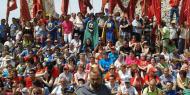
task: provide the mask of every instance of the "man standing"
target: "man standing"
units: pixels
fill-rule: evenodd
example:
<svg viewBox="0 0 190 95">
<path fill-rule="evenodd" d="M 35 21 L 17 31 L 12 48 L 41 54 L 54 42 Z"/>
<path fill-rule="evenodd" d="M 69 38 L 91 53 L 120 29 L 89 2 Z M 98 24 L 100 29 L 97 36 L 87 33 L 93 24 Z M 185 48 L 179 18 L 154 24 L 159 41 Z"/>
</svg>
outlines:
<svg viewBox="0 0 190 95">
<path fill-rule="evenodd" d="M 111 93 L 110 89 L 105 86 L 102 82 L 102 78 L 101 73 L 99 70 L 95 70 L 95 69 L 91 71 L 89 76 L 90 76 L 89 82 L 86 84 L 82 86 L 77 89 L 76 88 L 75 94 L 78 95 L 111 95 Z"/>
<path fill-rule="evenodd" d="M 132 23 L 133 29 L 133 35 L 135 35 L 138 41 L 140 41 L 143 27 L 143 21 L 144 20 L 140 19 L 139 15 L 136 15 L 136 16 Z"/>
</svg>

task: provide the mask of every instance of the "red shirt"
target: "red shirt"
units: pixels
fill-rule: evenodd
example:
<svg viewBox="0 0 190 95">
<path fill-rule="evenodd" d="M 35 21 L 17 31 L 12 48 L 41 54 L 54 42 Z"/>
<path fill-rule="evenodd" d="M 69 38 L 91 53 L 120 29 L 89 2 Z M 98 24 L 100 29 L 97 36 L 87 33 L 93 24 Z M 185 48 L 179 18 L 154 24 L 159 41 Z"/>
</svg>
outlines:
<svg viewBox="0 0 190 95">
<path fill-rule="evenodd" d="M 157 83 L 161 81 L 160 80 L 158 76 L 152 77 L 154 76 L 145 75 L 144 82 L 145 80 L 145 83 L 150 81 L 152 79 L 156 79 Z"/>
<path fill-rule="evenodd" d="M 171 7 L 178 7 L 180 3 L 180 0 L 170 0 L 169 3 Z"/>
<path fill-rule="evenodd" d="M 57 67 L 53 67 L 52 72 L 52 74 L 53 78 L 57 78 L 59 75 L 59 68 Z"/>
<path fill-rule="evenodd" d="M 26 87 L 29 88 L 32 86 L 32 79 L 30 77 L 26 77 L 25 80 Z"/>
<path fill-rule="evenodd" d="M 73 27 L 74 27 L 72 22 L 70 21 L 64 21 L 62 24 L 62 26 L 64 30 L 64 34 L 69 34 L 73 31 Z"/>
</svg>

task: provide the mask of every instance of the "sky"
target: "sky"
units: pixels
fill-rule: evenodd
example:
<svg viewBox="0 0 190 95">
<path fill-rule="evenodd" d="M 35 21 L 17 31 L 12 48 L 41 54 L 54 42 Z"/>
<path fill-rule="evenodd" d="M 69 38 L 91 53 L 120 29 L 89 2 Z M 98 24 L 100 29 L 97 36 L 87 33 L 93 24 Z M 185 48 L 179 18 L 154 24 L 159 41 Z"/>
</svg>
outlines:
<svg viewBox="0 0 190 95">
<path fill-rule="evenodd" d="M 69 7 L 69 8 L 68 12 L 71 13 L 75 12 L 79 12 L 79 9 L 78 0 L 70 0 Z M 7 0 L 0 0 L 0 19 L 5 18 L 6 16 L 6 10 Z M 93 12 L 100 12 L 101 8 L 101 0 L 91 0 L 91 4 L 92 4 L 94 9 L 90 11 Z M 14 17 L 18 18 L 20 15 L 19 9 L 20 5 L 20 0 L 17 0 L 17 4 L 18 8 L 15 10 L 10 12 L 9 20 L 13 17 Z M 58 14 L 61 14 L 61 0 L 54 0 L 55 5 L 55 9 Z"/>
</svg>

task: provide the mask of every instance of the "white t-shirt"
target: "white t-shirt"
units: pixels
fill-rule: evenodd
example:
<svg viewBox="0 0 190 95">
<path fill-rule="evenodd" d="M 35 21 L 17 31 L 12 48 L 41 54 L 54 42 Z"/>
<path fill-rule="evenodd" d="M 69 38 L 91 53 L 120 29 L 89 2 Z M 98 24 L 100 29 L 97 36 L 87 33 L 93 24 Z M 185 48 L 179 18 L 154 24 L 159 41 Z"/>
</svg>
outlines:
<svg viewBox="0 0 190 95">
<path fill-rule="evenodd" d="M 120 70 L 119 69 L 118 73 L 122 81 L 126 81 L 124 80 L 132 78 L 131 77 L 131 69 L 127 69 L 125 73 L 124 73 Z"/>
<path fill-rule="evenodd" d="M 62 90 L 62 86 L 60 85 L 58 86 L 56 86 L 51 93 L 52 94 L 59 95 L 63 95 Z"/>
<path fill-rule="evenodd" d="M 177 37 L 177 28 L 170 27 L 170 37 L 171 41 L 172 39 L 176 39 Z"/>
<path fill-rule="evenodd" d="M 125 94 L 129 93 L 127 94 L 129 95 L 138 95 L 138 93 L 136 89 L 132 86 L 131 85 L 128 89 L 124 83 L 122 86 L 121 84 L 118 88 L 118 91 L 121 91 L 122 95 Z"/>
</svg>

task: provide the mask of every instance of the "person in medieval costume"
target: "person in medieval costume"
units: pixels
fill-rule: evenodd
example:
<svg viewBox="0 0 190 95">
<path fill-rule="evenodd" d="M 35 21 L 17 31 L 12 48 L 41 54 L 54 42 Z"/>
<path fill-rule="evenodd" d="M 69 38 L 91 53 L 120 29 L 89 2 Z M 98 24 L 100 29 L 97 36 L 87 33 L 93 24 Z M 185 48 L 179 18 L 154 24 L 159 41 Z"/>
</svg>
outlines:
<svg viewBox="0 0 190 95">
<path fill-rule="evenodd" d="M 88 22 L 85 30 L 83 43 L 85 43 L 87 39 L 90 39 L 92 44 L 93 50 L 96 46 L 97 45 L 98 45 L 99 38 L 98 29 L 98 23 L 94 15 L 95 14 L 90 14 L 90 20 Z M 83 47 L 85 47 L 84 45 Z"/>
<path fill-rule="evenodd" d="M 103 32 L 102 36 L 103 40 L 107 42 L 110 41 L 114 43 L 117 41 L 118 35 L 118 31 L 116 22 L 114 20 L 112 15 L 110 14 L 108 20 L 105 22 L 103 30 L 102 34 Z"/>
</svg>

